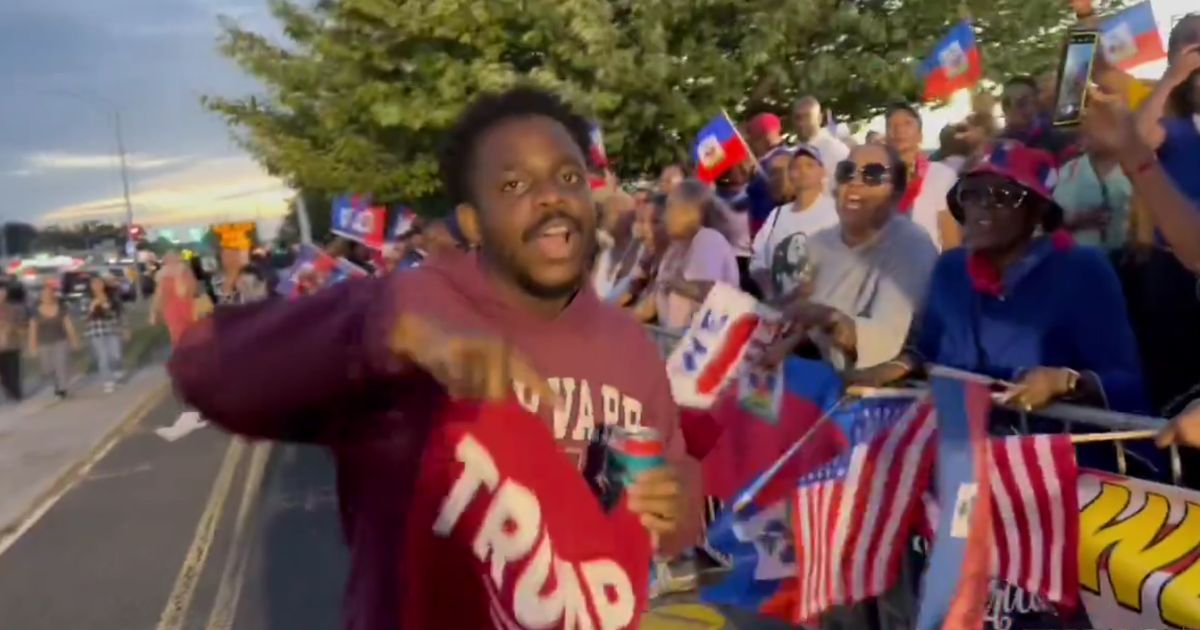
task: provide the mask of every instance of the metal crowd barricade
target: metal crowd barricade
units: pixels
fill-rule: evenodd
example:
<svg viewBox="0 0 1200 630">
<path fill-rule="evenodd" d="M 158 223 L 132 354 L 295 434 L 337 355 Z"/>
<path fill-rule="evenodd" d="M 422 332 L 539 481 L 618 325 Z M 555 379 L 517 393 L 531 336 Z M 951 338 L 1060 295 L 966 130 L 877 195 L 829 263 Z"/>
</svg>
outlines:
<svg viewBox="0 0 1200 630">
<path fill-rule="evenodd" d="M 1055 403 L 1031 413 L 1019 412 L 1016 428 L 1020 434 L 1030 434 L 1030 418 L 1034 417 L 1059 423 L 1062 432 L 1067 433 L 1081 425 L 1085 425 L 1095 432 L 1108 432 L 1138 430 L 1157 430 L 1165 425 L 1165 418 L 1124 413 L 1096 408 L 1060 403 Z M 902 630 L 911 627 L 916 609 L 916 591 L 909 589 L 895 589 L 906 591 L 875 599 L 878 616 L 878 627 L 884 630 Z M 681 333 L 654 326 L 646 327 L 664 357 L 668 356 L 682 336 Z M 1171 446 L 1168 453 L 1171 480 L 1174 485 L 1181 485 L 1182 475 L 1182 463 L 1178 447 Z M 1118 474 L 1126 474 L 1128 454 L 1123 440 L 1113 440 L 1117 461 Z M 904 585 L 916 584 L 913 573 L 916 568 L 909 562 L 904 562 L 899 584 Z"/>
</svg>

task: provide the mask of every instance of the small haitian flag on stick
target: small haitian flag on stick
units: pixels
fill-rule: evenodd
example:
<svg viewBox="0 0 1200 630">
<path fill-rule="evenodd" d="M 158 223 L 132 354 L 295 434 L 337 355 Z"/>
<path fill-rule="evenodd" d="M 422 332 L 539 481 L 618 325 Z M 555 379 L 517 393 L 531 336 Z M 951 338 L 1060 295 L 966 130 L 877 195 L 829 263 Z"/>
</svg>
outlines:
<svg viewBox="0 0 1200 630">
<path fill-rule="evenodd" d="M 925 84 L 924 97 L 925 101 L 946 100 L 956 91 L 974 86 L 982 77 L 982 62 L 971 24 L 964 20 L 956 25 L 939 43 L 931 55 L 922 63 L 918 74 Z"/>
<path fill-rule="evenodd" d="M 749 146 L 737 130 L 736 126 L 725 112 L 722 112 L 699 132 L 693 151 L 693 156 L 696 166 L 696 177 L 704 182 L 713 183 L 726 172 L 752 156 Z"/>
</svg>

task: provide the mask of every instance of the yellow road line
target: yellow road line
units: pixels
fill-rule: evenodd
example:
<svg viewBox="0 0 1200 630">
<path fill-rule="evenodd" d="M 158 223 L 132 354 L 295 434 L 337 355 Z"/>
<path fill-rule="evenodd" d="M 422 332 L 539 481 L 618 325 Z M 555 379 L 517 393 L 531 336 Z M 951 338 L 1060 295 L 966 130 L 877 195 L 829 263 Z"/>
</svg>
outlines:
<svg viewBox="0 0 1200 630">
<path fill-rule="evenodd" d="M 234 436 L 231 441 L 216 477 L 210 494 L 197 526 L 194 536 L 157 626 L 157 630 L 180 630 L 185 626 L 188 610 L 211 547 L 213 539 L 234 479 L 234 475 L 247 443 L 241 438 Z"/>
<path fill-rule="evenodd" d="M 215 601 L 205 630 L 230 630 L 233 626 L 236 611 L 243 585 L 249 549 L 246 532 L 250 514 L 256 507 L 271 449 L 271 442 L 258 442 L 252 451 L 241 500 L 236 518 L 232 537 L 226 556 Z"/>
</svg>

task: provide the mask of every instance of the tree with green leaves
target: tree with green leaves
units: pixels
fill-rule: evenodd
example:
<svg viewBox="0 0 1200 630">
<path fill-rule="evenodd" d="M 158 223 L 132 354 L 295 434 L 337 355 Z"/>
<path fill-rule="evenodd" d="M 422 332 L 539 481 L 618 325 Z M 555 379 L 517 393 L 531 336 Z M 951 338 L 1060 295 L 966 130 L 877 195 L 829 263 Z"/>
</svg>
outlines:
<svg viewBox="0 0 1200 630">
<path fill-rule="evenodd" d="M 600 123 L 614 167 L 625 176 L 649 173 L 668 163 L 686 159 L 695 132 L 722 108 L 738 119 L 760 111 L 786 112 L 793 98 L 814 94 L 842 120 L 869 117 L 896 100 L 913 100 L 920 90 L 914 69 L 955 21 L 969 16 L 975 26 L 988 79 L 1000 80 L 1014 73 L 1035 73 L 1054 66 L 1069 14 L 1063 0 L 539 0 L 326 0 L 307 10 L 288 0 L 271 0 L 272 9 L 289 41 L 276 42 L 226 21 L 221 50 L 262 83 L 265 93 L 244 97 L 208 96 L 204 103 L 227 120 L 245 147 L 270 171 L 317 199 L 347 192 L 371 193 L 381 202 L 405 201 L 421 211 L 443 210 L 435 156 L 445 129 L 474 94 L 526 80 L 556 90 Z"/>
</svg>

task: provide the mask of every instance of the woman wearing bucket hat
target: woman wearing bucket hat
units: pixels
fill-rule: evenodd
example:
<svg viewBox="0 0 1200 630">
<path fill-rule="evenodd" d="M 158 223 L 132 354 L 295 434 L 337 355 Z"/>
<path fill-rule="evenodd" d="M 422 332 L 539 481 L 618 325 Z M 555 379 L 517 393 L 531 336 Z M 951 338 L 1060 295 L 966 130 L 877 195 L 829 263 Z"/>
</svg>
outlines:
<svg viewBox="0 0 1200 630">
<path fill-rule="evenodd" d="M 943 254 L 935 268 L 926 308 L 904 353 L 892 362 L 852 374 L 850 380 L 865 384 L 883 384 L 917 373 L 929 363 L 977 372 L 1011 384 L 1011 403 L 1029 410 L 1059 399 L 1135 412 L 1145 406 L 1136 346 L 1117 277 L 1100 251 L 1076 246 L 1066 233 L 1059 231 L 1064 213 L 1051 196 L 1053 157 L 1042 151 L 1014 144 L 998 146 L 987 161 L 971 170 L 948 194 L 948 209 L 963 226 L 964 247 Z"/>
</svg>

